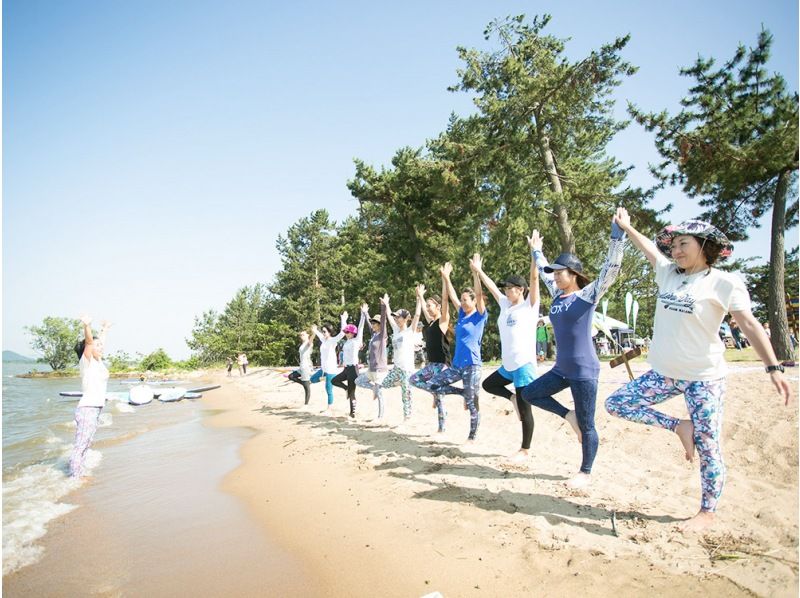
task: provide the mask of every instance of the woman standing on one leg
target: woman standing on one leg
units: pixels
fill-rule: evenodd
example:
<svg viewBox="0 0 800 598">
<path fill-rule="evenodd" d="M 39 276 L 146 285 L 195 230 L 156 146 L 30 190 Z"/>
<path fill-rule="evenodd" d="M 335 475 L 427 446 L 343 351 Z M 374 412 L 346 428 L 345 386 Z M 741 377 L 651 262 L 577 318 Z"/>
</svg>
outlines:
<svg viewBox="0 0 800 598">
<path fill-rule="evenodd" d="M 81 319 L 84 329 L 84 339 L 75 348 L 78 355 L 82 389 L 82 396 L 75 411 L 76 433 L 74 447 L 69 463 L 70 477 L 79 478 L 84 474 L 85 458 L 97 428 L 100 414 L 105 404 L 109 373 L 102 361 L 106 334 L 110 324 L 104 321 L 99 336 L 93 337 L 91 326 L 91 319 L 84 315 Z"/>
<path fill-rule="evenodd" d="M 313 367 L 311 359 L 311 353 L 313 346 L 313 342 L 305 330 L 300 333 L 301 344 L 299 348 L 299 368 L 289 374 L 288 379 L 293 382 L 300 384 L 304 390 L 304 405 L 308 405 L 310 400 L 311 378 L 311 371 Z"/>
<path fill-rule="evenodd" d="M 343 312 L 340 319 L 340 331 L 336 336 L 332 336 L 332 327 L 327 324 L 322 326 L 321 332 L 317 329 L 316 325 L 312 325 L 311 329 L 313 334 L 321 341 L 320 352 L 321 368 L 322 374 L 325 378 L 325 384 L 327 396 L 327 407 L 322 413 L 333 414 L 333 391 L 332 380 L 338 373 L 338 367 L 336 353 L 336 346 L 340 339 L 344 337 L 344 328 L 346 324 L 347 316 L 347 312 Z"/>
<path fill-rule="evenodd" d="M 387 325 L 389 296 L 385 294 L 380 300 L 380 317 L 376 316 L 370 318 L 365 304 L 362 309 L 366 317 L 370 321 L 373 333 L 369 343 L 368 356 L 368 371 L 358 377 L 355 383 L 361 387 L 373 390 L 373 399 L 378 401 L 378 409 L 377 420 L 382 420 L 384 413 L 384 403 L 381 385 L 388 371 L 387 358 Z"/>
<path fill-rule="evenodd" d="M 539 310 L 538 272 L 535 262 L 531 257 L 529 278 L 530 286 L 522 277 L 513 275 L 496 285 L 485 273 L 482 268 L 482 262 L 479 257 L 476 262 L 476 268 L 482 282 L 499 305 L 498 327 L 500 333 L 502 366 L 483 381 L 483 389 L 492 394 L 511 400 L 522 426 L 522 441 L 520 450 L 510 458 L 514 461 L 523 461 L 528 457 L 534 426 L 534 422 L 531 405 L 521 399 L 521 390 L 536 379 L 536 327 Z M 513 382 L 515 394 L 508 390 L 507 385 Z M 530 289 L 527 300 L 524 295 L 526 289 Z M 504 288 L 504 295 L 497 287 Z"/>
<path fill-rule="evenodd" d="M 533 405 L 565 418 L 575 430 L 582 445 L 582 461 L 579 473 L 567 483 L 572 487 L 582 487 L 588 484 L 599 441 L 594 422 L 597 391 L 600 366 L 592 340 L 591 331 L 592 321 L 597 303 L 616 278 L 620 269 L 625 241 L 624 233 L 617 223 L 627 212 L 619 207 L 613 218 L 609 251 L 597 280 L 591 283 L 582 273 L 582 264 L 574 254 L 562 253 L 550 266 L 542 253 L 542 239 L 535 229 L 529 241 L 533 256 L 553 299 L 549 314 L 558 348 L 555 366 L 523 389 L 522 398 Z M 568 387 L 571 391 L 575 409 L 570 411 L 551 396 Z"/>
<path fill-rule="evenodd" d="M 722 403 L 725 387 L 724 345 L 716 334 L 726 313 L 731 313 L 763 362 L 774 386 L 788 405 L 790 390 L 766 334 L 752 315 L 749 294 L 738 276 L 712 268 L 717 259 L 726 259 L 732 252 L 732 245 L 723 233 L 708 223 L 692 220 L 662 229 L 655 244 L 636 230 L 625 215 L 618 223 L 654 268 L 658 292 L 653 334 L 648 359 L 652 369 L 607 397 L 606 406 L 609 413 L 628 420 L 660 427 L 676 433 L 684 446 L 687 461 L 693 459 L 695 447 L 699 453 L 702 497 L 700 511 L 681 526 L 688 531 L 704 529 L 712 524 L 725 479 L 725 470 L 721 450 Z M 652 406 L 683 392 L 690 419 L 679 420 L 655 410 Z"/>
<path fill-rule="evenodd" d="M 443 433 L 445 429 L 446 412 L 443 399 L 445 395 L 431 390 L 430 383 L 434 376 L 450 366 L 450 344 L 448 338 L 448 326 L 441 323 L 441 299 L 435 296 L 425 299 L 425 285 L 419 285 L 416 290 L 417 299 L 415 317 L 418 318 L 420 311 L 424 314 L 426 321 L 423 331 L 427 361 L 427 365 L 412 375 L 409 380 L 412 385 L 423 390 L 434 393 L 433 407 L 437 409 L 438 421 L 438 432 Z M 447 289 L 444 284 L 442 292 L 446 297 Z"/>
<path fill-rule="evenodd" d="M 465 288 L 462 292 L 460 301 L 450 280 L 452 265 L 448 262 L 440 269 L 449 299 L 458 310 L 459 315 L 455 328 L 455 354 L 452 360 L 452 366 L 435 375 L 430 383 L 430 388 L 435 392 L 443 394 L 463 394 L 466 409 L 470 411 L 470 425 L 468 441 L 475 441 L 480 420 L 479 407 L 479 395 L 481 376 L 481 340 L 488 315 L 481 287 L 481 283 L 474 264 L 475 259 L 480 257 L 476 255 L 470 263 L 472 271 L 474 288 Z M 449 323 L 449 303 L 445 300 L 440 324 L 446 329 Z M 458 380 L 462 380 L 463 390 L 451 385 Z"/>
<path fill-rule="evenodd" d="M 420 313 L 417 309 L 410 326 L 408 325 L 409 313 L 406 309 L 400 309 L 394 312 L 390 311 L 391 315 L 388 321 L 393 330 L 392 341 L 394 366 L 388 373 L 382 383 L 382 389 L 394 387 L 399 384 L 401 388 L 404 422 L 411 418 L 412 402 L 411 387 L 408 379 L 414 372 L 414 350 L 415 341 L 414 336 L 419 319 Z M 387 309 L 391 310 L 388 302 Z"/>
<path fill-rule="evenodd" d="M 356 403 L 355 388 L 358 375 L 359 352 L 362 346 L 362 335 L 366 319 L 366 312 L 367 306 L 365 303 L 362 307 L 358 327 L 352 324 L 348 324 L 344 326 L 343 330 L 347 339 L 344 344 L 343 349 L 343 360 L 344 370 L 331 380 L 333 385 L 346 390 L 350 406 L 349 418 L 355 419 Z"/>
</svg>

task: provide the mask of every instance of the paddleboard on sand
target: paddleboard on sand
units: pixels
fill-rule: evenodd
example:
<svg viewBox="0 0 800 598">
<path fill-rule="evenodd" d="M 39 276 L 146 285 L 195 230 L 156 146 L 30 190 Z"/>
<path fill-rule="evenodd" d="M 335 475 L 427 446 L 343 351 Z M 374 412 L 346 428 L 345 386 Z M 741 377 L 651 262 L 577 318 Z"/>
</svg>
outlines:
<svg viewBox="0 0 800 598">
<path fill-rule="evenodd" d="M 221 387 L 221 385 L 213 385 L 209 386 L 206 386 L 202 387 L 192 388 L 187 391 L 190 393 L 199 393 L 206 392 L 208 391 L 217 389 Z"/>
<path fill-rule="evenodd" d="M 129 392 L 129 403 L 136 405 L 141 405 L 149 403 L 154 399 L 154 393 L 153 389 L 146 385 L 139 385 L 131 388 Z"/>
<path fill-rule="evenodd" d="M 202 397 L 202 394 L 197 392 L 193 392 L 189 391 L 184 394 L 183 398 L 186 399 L 197 399 Z"/>
<path fill-rule="evenodd" d="M 172 402 L 181 400 L 187 392 L 187 388 L 178 387 L 173 388 L 163 389 L 154 396 L 160 401 L 165 402 Z"/>
</svg>

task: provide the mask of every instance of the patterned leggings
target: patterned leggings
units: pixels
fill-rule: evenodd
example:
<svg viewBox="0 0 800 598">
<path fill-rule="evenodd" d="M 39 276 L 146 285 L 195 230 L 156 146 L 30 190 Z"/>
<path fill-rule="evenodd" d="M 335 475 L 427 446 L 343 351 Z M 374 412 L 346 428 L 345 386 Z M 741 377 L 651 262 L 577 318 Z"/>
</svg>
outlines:
<svg viewBox="0 0 800 598">
<path fill-rule="evenodd" d="M 434 404 L 437 409 L 438 419 L 438 432 L 445 432 L 446 411 L 443 400 L 444 394 L 432 390 L 430 383 L 434 376 L 438 374 L 448 367 L 443 363 L 430 363 L 410 376 L 409 381 L 412 386 L 434 394 Z"/>
<path fill-rule="evenodd" d="M 466 406 L 470 413 L 470 427 L 468 439 L 475 440 L 480 421 L 479 404 L 478 400 L 479 396 L 481 377 L 481 365 L 472 365 L 461 368 L 452 366 L 436 374 L 429 383 L 431 390 L 443 394 L 456 394 L 463 395 Z M 462 379 L 463 388 L 453 387 L 452 383 Z"/>
<path fill-rule="evenodd" d="M 378 412 L 377 419 L 382 419 L 384 415 L 384 400 L 382 390 L 382 383 L 386 375 L 386 372 L 374 372 L 368 371 L 359 375 L 355 382 L 358 387 L 369 389 L 373 390 L 373 398 L 378 401 Z"/>
<path fill-rule="evenodd" d="M 387 375 L 381 386 L 385 389 L 399 385 L 401 386 L 402 400 L 404 420 L 408 420 L 411 416 L 412 408 L 412 402 L 411 387 L 409 383 L 409 377 L 412 373 L 395 366 Z"/>
<path fill-rule="evenodd" d="M 78 478 L 83 475 L 85 458 L 98 426 L 98 422 L 102 407 L 78 407 L 75 412 L 76 432 L 74 447 L 69 464 L 70 476 Z"/>
<path fill-rule="evenodd" d="M 651 406 L 665 401 L 674 396 L 683 393 L 694 430 L 694 440 L 700 459 L 701 487 L 702 492 L 701 511 L 715 512 L 724 485 L 726 471 L 721 452 L 721 430 L 725 384 L 724 378 L 710 381 L 688 381 L 669 378 L 651 370 L 614 392 L 606 401 L 606 409 L 613 415 L 632 421 L 660 427 L 671 431 L 675 430 L 680 421 L 651 408 Z"/>
</svg>

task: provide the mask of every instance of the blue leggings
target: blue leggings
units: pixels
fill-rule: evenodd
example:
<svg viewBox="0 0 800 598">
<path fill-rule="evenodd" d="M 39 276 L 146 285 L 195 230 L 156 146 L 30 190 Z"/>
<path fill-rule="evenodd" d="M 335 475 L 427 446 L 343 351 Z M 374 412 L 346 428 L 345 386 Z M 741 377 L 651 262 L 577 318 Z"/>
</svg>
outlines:
<svg viewBox="0 0 800 598">
<path fill-rule="evenodd" d="M 327 404 L 332 406 L 333 402 L 333 386 L 332 382 L 336 375 L 337 374 L 332 374 L 324 373 L 323 370 L 319 369 L 310 377 L 310 381 L 313 383 L 319 382 L 324 375 L 325 379 L 325 387 L 327 395 Z"/>
<path fill-rule="evenodd" d="M 534 406 L 563 417 L 570 411 L 554 399 L 553 395 L 569 387 L 573 397 L 578 424 L 582 435 L 582 462 L 580 471 L 586 474 L 590 473 L 598 449 L 599 441 L 594 422 L 598 382 L 597 379 L 585 380 L 572 380 L 564 378 L 550 370 L 525 387 L 521 389 L 521 396 L 524 401 Z"/>
</svg>

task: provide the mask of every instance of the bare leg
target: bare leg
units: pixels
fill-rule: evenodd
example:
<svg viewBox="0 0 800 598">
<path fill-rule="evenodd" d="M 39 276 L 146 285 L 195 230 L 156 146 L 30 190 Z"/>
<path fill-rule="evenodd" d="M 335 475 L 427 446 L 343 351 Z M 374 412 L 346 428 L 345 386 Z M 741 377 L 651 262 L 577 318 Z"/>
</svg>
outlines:
<svg viewBox="0 0 800 598">
<path fill-rule="evenodd" d="M 564 418 L 572 427 L 578 438 L 579 443 L 582 443 L 582 433 L 578 424 L 577 417 L 573 409 L 566 414 Z"/>
<path fill-rule="evenodd" d="M 675 433 L 678 435 L 685 450 L 685 457 L 687 461 L 692 462 L 694 457 L 695 448 L 694 435 L 694 427 L 691 420 L 681 420 L 677 427 L 675 429 Z"/>
</svg>

